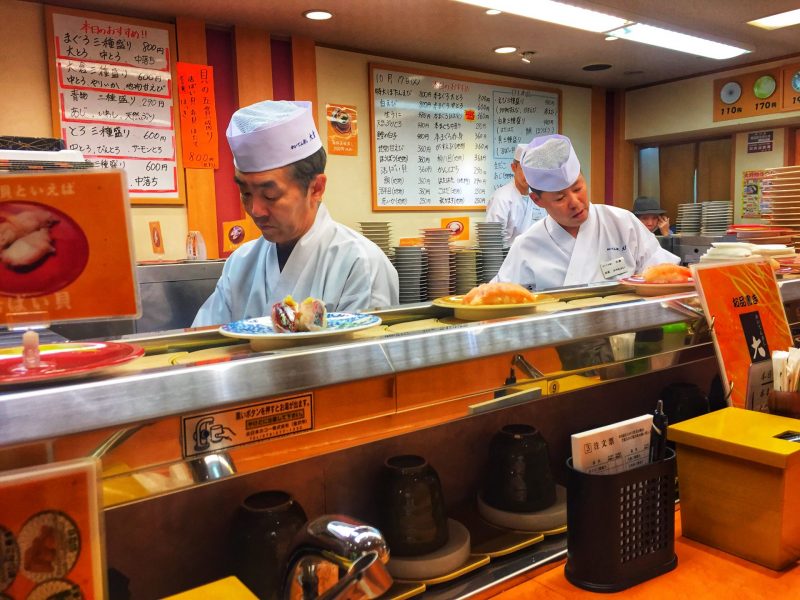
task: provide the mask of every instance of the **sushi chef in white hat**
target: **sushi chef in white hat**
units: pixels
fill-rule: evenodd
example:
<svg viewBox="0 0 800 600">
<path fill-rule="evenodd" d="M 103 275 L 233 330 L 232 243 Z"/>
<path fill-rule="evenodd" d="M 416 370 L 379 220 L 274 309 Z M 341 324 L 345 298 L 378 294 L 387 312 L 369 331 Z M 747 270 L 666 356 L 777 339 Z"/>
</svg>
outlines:
<svg viewBox="0 0 800 600">
<path fill-rule="evenodd" d="M 515 149 L 514 156 L 510 166 L 513 174 L 512 180 L 495 191 L 487 204 L 486 217 L 486 222 L 498 222 L 503 224 L 505 245 L 510 246 L 517 237 L 546 215 L 545 210 L 537 206 L 529 197 L 529 188 L 520 163 L 527 144 L 518 144 Z"/>
<path fill-rule="evenodd" d="M 192 326 L 219 324 L 242 319 L 269 315 L 272 305 L 291 293 L 298 301 L 310 296 L 323 300 L 330 311 L 354 311 L 397 305 L 399 300 L 399 285 L 397 271 L 379 247 L 358 233 L 334 221 L 322 201 L 327 179 L 325 173 L 326 155 L 313 120 L 310 102 L 264 101 L 240 109 L 234 113 L 226 133 L 234 157 L 235 179 L 245 211 L 262 232 L 262 236 L 241 246 L 227 260 L 215 290 L 199 310 Z"/>
<path fill-rule="evenodd" d="M 615 280 L 641 272 L 648 266 L 663 263 L 677 264 L 681 259 L 661 248 L 658 241 L 630 211 L 608 205 L 591 203 L 581 167 L 570 140 L 564 136 L 555 134 L 534 138 L 526 147 L 521 163 L 533 202 L 547 212 L 547 216 L 515 240 L 494 281 L 519 283 L 535 290 Z"/>
</svg>

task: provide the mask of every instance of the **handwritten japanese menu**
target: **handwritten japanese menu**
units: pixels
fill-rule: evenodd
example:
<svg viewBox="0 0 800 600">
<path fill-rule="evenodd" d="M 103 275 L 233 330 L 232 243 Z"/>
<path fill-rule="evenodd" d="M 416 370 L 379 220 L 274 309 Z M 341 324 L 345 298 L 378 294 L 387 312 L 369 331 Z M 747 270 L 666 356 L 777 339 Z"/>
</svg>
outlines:
<svg viewBox="0 0 800 600">
<path fill-rule="evenodd" d="M 528 88 L 440 76 L 436 74 L 407 71 L 397 67 L 370 64 L 373 167 L 373 208 L 377 210 L 483 210 L 486 202 L 496 188 L 508 182 L 511 176 L 510 164 L 517 144 L 527 143 L 535 136 L 557 133 L 560 128 L 560 90 Z"/>
<path fill-rule="evenodd" d="M 118 22 L 74 11 L 68 14 L 49 9 L 52 33 L 49 40 L 52 51 L 56 97 L 59 111 L 57 126 L 69 149 L 80 151 L 100 168 L 119 168 L 126 171 L 131 198 L 179 198 L 178 164 L 171 68 L 170 30 L 166 25 L 152 27 L 134 23 Z"/>
<path fill-rule="evenodd" d="M 213 67 L 203 65 L 180 62 L 177 64 L 178 80 L 178 91 L 182 138 L 183 163 L 185 167 L 198 168 L 219 168 L 218 139 L 214 90 Z"/>
</svg>

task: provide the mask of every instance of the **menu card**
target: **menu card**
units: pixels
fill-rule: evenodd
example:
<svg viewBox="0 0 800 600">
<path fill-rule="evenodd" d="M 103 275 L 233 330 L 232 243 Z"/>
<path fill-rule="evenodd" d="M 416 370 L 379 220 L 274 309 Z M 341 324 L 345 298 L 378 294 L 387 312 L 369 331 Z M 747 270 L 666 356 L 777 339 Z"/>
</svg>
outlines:
<svg viewBox="0 0 800 600">
<path fill-rule="evenodd" d="M 729 404 L 744 409 L 747 405 L 749 378 L 754 364 L 763 362 L 765 370 L 771 370 L 771 350 L 786 350 L 794 345 L 773 268 L 769 262 L 761 258 L 738 261 L 733 263 L 712 263 L 691 265 L 692 274 L 698 290 L 705 314 L 711 328 L 724 386 L 730 398 Z M 771 374 L 758 370 L 758 380 L 772 380 Z"/>
</svg>

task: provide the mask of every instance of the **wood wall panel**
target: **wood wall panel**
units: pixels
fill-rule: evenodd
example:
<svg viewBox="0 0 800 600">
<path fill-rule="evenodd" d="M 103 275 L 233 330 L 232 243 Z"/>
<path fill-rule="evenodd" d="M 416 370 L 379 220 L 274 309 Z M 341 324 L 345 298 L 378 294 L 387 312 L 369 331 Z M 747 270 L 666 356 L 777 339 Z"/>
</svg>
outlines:
<svg viewBox="0 0 800 600">
<path fill-rule="evenodd" d="M 697 202 L 717 200 L 723 200 L 728 201 L 733 200 L 730 174 L 732 149 L 734 145 L 732 138 L 698 142 L 698 148 Z"/>
<path fill-rule="evenodd" d="M 313 117 L 319 130 L 316 67 L 315 42 L 307 38 L 292 36 L 291 40 L 292 46 L 292 62 L 294 81 L 294 99 L 311 101 L 313 105 Z"/>
<path fill-rule="evenodd" d="M 590 178 L 591 182 L 590 197 L 594 202 L 606 201 L 605 195 L 606 133 L 606 88 L 593 87 L 592 91 L 591 106 L 591 139 L 590 143 L 591 153 L 591 167 Z"/>
<path fill-rule="evenodd" d="M 677 204 L 693 202 L 694 194 L 694 174 L 696 162 L 696 143 L 661 146 L 659 152 L 660 176 L 660 200 L 661 208 L 666 210 L 671 221 L 675 223 L 677 216 Z"/>
<path fill-rule="evenodd" d="M 214 175 L 213 169 L 185 168 L 188 230 L 200 231 L 206 241 L 208 259 L 219 258 L 219 246 Z M 202 20 L 188 17 L 177 17 L 176 24 L 178 47 L 178 61 L 199 64 L 207 64 L 205 24 Z"/>
<path fill-rule="evenodd" d="M 614 156 L 613 179 L 613 198 L 606 199 L 607 203 L 623 208 L 630 209 L 633 203 L 633 181 L 635 148 L 634 144 L 626 140 L 625 135 L 625 92 L 617 92 L 614 97 Z"/>
<path fill-rule="evenodd" d="M 272 64 L 269 32 L 236 26 L 234 31 L 239 107 L 247 106 L 260 101 L 273 99 Z"/>
</svg>

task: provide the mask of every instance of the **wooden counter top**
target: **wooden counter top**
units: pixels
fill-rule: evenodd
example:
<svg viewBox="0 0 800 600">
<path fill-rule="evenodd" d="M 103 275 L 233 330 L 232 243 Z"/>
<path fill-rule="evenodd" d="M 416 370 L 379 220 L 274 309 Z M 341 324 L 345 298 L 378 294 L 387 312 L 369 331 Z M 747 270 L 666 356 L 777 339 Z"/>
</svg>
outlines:
<svg viewBox="0 0 800 600">
<path fill-rule="evenodd" d="M 678 557 L 678 565 L 675 570 L 623 591 L 610 594 L 599 594 L 579 589 L 568 582 L 564 575 L 564 560 L 554 568 L 526 580 L 522 575 L 515 585 L 493 596 L 497 600 L 510 600 L 582 598 L 624 597 L 633 600 L 669 599 L 673 600 L 734 598 L 738 600 L 787 599 L 800 597 L 800 568 L 796 566 L 780 573 L 683 537 L 680 533 L 680 510 L 676 514 L 676 535 L 675 550 Z"/>
</svg>

